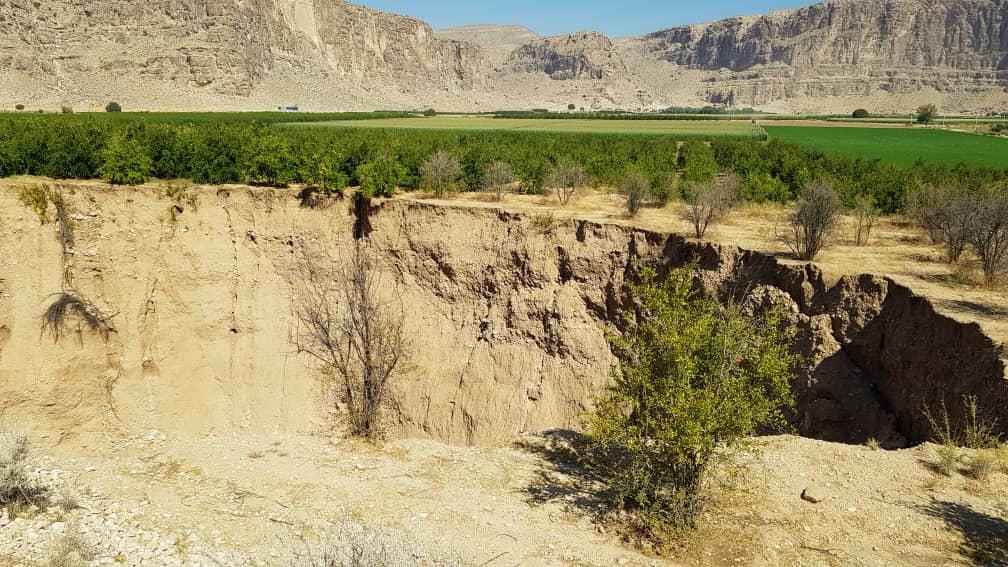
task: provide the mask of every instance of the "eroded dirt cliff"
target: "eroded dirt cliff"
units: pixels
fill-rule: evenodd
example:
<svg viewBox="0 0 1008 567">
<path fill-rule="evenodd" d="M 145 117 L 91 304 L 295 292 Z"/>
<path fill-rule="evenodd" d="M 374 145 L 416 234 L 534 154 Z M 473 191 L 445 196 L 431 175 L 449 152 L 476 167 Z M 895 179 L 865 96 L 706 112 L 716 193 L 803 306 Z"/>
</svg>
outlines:
<svg viewBox="0 0 1008 567">
<path fill-rule="evenodd" d="M 629 304 L 627 286 L 642 265 L 675 266 L 698 258 L 705 289 L 759 308 L 773 306 L 785 311 L 798 330 L 797 347 L 810 362 L 795 381 L 800 400 L 793 420 L 802 434 L 836 441 L 861 442 L 873 437 L 891 448 L 924 440 L 929 430 L 920 410 L 946 399 L 955 418 L 961 394 L 978 394 L 1002 428 L 1008 427 L 1008 388 L 1001 348 L 974 326 L 938 315 L 926 300 L 890 280 L 874 276 L 850 277 L 828 287 L 816 267 L 788 267 L 769 256 L 726 246 L 689 242 L 679 236 L 583 221 L 548 222 L 525 214 L 389 200 L 372 208 L 367 245 L 379 253 L 386 277 L 400 285 L 415 366 L 400 384 L 396 426 L 401 434 L 462 443 L 494 443 L 527 432 L 574 427 L 593 395 L 608 382 L 613 361 L 603 329 L 620 327 L 620 311 Z M 346 200 L 322 209 L 303 209 L 294 192 L 235 187 L 193 190 L 196 199 L 169 199 L 156 188 L 110 190 L 100 183 L 63 186 L 75 240 L 65 260 L 55 224 L 42 224 L 5 186 L 0 195 L 0 378 L 0 416 L 65 433 L 111 427 L 187 432 L 311 432 L 331 423 L 318 399 L 317 372 L 309 360 L 294 354 L 291 291 L 297 272 L 294 260 L 300 250 L 324 245 L 343 255 L 353 246 L 354 210 Z M 85 329 L 67 334 L 57 343 L 40 329 L 41 314 L 65 284 L 64 264 L 73 272 L 75 290 L 109 315 L 115 330 L 107 340 Z"/>
</svg>

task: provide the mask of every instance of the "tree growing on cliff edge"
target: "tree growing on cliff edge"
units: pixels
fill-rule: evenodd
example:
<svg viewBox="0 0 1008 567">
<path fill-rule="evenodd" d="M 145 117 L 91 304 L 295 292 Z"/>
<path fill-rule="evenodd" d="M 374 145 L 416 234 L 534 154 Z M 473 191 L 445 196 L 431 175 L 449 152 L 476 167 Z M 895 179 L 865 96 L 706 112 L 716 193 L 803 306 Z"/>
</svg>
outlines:
<svg viewBox="0 0 1008 567">
<path fill-rule="evenodd" d="M 396 189 L 403 180 L 407 174 L 407 169 L 395 159 L 386 155 L 362 164 L 356 169 L 356 175 L 360 183 L 360 191 L 362 196 L 367 199 L 379 197 L 392 197 Z"/>
<path fill-rule="evenodd" d="M 308 354 L 322 364 L 323 387 L 333 395 L 333 405 L 345 407 L 350 435 L 377 441 L 384 435 L 383 418 L 391 397 L 390 385 L 409 363 L 408 340 L 404 327 L 405 316 L 401 301 L 386 301 L 390 288 L 380 274 L 377 260 L 359 240 L 348 258 L 337 256 L 330 247 L 320 246 L 302 249 L 298 262 L 299 279 L 295 287 L 295 317 L 298 324 L 294 339 L 298 352 Z"/>
<path fill-rule="evenodd" d="M 596 402 L 596 410 L 588 416 L 586 423 L 594 462 L 610 491 L 615 507 L 627 513 L 631 528 L 643 536 L 660 542 L 668 535 L 694 527 L 710 491 L 713 472 L 739 451 L 753 447 L 749 439 L 755 432 L 784 426 L 783 410 L 794 404 L 790 384 L 797 358 L 789 352 L 790 335 L 774 312 L 762 317 L 747 316 L 737 304 L 722 304 L 702 296 L 693 288 L 695 266 L 672 270 L 666 279 L 660 280 L 653 269 L 645 269 L 633 290 L 640 312 L 624 314 L 637 323 L 620 337 L 609 337 L 620 364 L 614 370 L 615 382 Z"/>
</svg>

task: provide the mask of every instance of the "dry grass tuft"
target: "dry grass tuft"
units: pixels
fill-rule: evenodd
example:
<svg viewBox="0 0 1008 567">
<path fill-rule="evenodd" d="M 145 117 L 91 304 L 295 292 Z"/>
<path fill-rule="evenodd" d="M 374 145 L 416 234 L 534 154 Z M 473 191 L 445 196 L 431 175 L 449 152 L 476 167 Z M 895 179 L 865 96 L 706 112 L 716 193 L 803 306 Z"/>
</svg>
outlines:
<svg viewBox="0 0 1008 567">
<path fill-rule="evenodd" d="M 83 536 L 78 529 L 68 529 L 66 533 L 58 539 L 48 559 L 47 567 L 88 567 L 98 554 L 96 548 L 87 540 Z"/>
<path fill-rule="evenodd" d="M 69 317 L 76 315 L 78 322 L 77 332 L 83 331 L 83 326 L 87 326 L 92 331 L 98 333 L 107 341 L 111 333 L 116 332 L 111 323 L 111 316 L 104 313 L 89 301 L 71 293 L 64 292 L 57 294 L 56 298 L 43 314 L 42 327 L 42 333 L 49 332 L 56 343 L 66 331 Z"/>
<path fill-rule="evenodd" d="M 462 566 L 462 561 L 457 557 L 444 558 L 430 556 L 421 545 L 406 540 L 391 531 L 372 529 L 356 523 L 343 522 L 336 525 L 329 537 L 316 544 L 311 544 L 302 537 L 292 546 L 284 565 L 294 567 L 412 567 L 418 565 L 433 567 Z"/>
<path fill-rule="evenodd" d="M 31 438 L 26 433 L 0 435 L 0 506 L 7 508 L 11 516 L 16 517 L 31 508 L 42 508 L 49 502 L 50 489 L 33 478 L 29 471 L 32 448 Z"/>
</svg>

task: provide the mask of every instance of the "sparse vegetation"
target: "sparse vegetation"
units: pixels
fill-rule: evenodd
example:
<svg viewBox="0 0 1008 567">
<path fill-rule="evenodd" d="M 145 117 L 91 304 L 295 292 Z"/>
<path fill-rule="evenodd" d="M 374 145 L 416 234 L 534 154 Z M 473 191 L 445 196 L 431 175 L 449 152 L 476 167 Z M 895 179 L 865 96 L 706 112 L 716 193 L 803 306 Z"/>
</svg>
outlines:
<svg viewBox="0 0 1008 567">
<path fill-rule="evenodd" d="M 920 226 L 926 230 L 934 243 L 943 245 L 948 263 L 958 262 L 966 246 L 967 240 L 966 228 L 972 208 L 970 204 L 971 199 L 966 188 L 948 184 L 933 186 L 926 186 L 915 191 L 908 196 L 907 212 Z"/>
<path fill-rule="evenodd" d="M 321 363 L 326 384 L 346 410 L 349 421 L 349 434 L 371 440 L 379 440 L 384 433 L 382 417 L 390 401 L 392 381 L 409 365 L 408 339 L 403 325 L 405 317 L 402 305 L 385 299 L 383 295 L 397 293 L 381 278 L 376 259 L 359 241 L 348 259 L 337 257 L 330 250 L 320 247 L 302 250 L 298 263 L 300 278 L 296 292 L 295 316 L 298 322 L 295 340 L 298 351 L 309 355 Z"/>
<path fill-rule="evenodd" d="M 511 187 L 515 180 L 514 173 L 509 163 L 501 161 L 496 161 L 487 166 L 482 179 L 482 187 L 486 191 L 494 194 L 497 201 L 502 201 L 504 193 Z"/>
<path fill-rule="evenodd" d="M 728 177 L 716 182 L 687 185 L 683 191 L 687 207 L 684 215 L 694 228 L 694 234 L 697 239 L 703 239 L 710 226 L 718 221 L 734 207 L 738 200 L 738 184 L 734 177 Z"/>
<path fill-rule="evenodd" d="M 66 532 L 58 538 L 47 562 L 47 567 L 89 567 L 98 554 L 97 549 L 76 528 L 68 528 Z"/>
<path fill-rule="evenodd" d="M 422 178 L 422 186 L 432 191 L 436 197 L 441 198 L 447 193 L 457 191 L 459 180 L 462 175 L 462 168 L 457 158 L 453 155 L 444 151 L 438 151 L 420 166 L 420 174 Z"/>
<path fill-rule="evenodd" d="M 456 557 L 442 557 L 432 556 L 419 544 L 408 541 L 398 534 L 388 530 L 374 529 L 351 522 L 341 522 L 336 524 L 320 542 L 311 543 L 302 537 L 288 544 L 289 552 L 284 564 L 288 567 L 412 567 L 419 565 L 434 567 L 461 567 L 463 561 Z"/>
<path fill-rule="evenodd" d="M 630 217 L 636 217 L 646 198 L 651 192 L 651 187 L 650 182 L 646 176 L 641 173 L 634 172 L 627 176 L 622 182 L 620 188 L 620 192 L 624 195 L 627 211 Z"/>
<path fill-rule="evenodd" d="M 879 212 L 872 197 L 865 195 L 856 199 L 851 211 L 856 223 L 855 236 L 855 242 L 856 246 L 867 246 L 870 240 L 872 231 L 879 216 Z"/>
<path fill-rule="evenodd" d="M 956 424 L 943 400 L 935 412 L 926 406 L 922 410 L 931 428 L 933 442 L 938 443 L 936 469 L 945 476 L 951 476 L 956 472 L 963 457 L 959 448 L 964 447 L 975 451 L 967 461 L 966 474 L 981 481 L 999 468 L 999 457 L 1004 449 L 995 428 L 995 422 L 984 418 L 976 396 L 967 395 L 962 398 L 961 421 Z"/>
<path fill-rule="evenodd" d="M 32 476 L 30 471 L 32 452 L 32 441 L 29 435 L 22 433 L 0 433 L 0 507 L 5 507 L 12 517 L 17 517 L 21 511 L 33 507 L 42 508 L 49 502 L 50 489 Z"/>
<path fill-rule="evenodd" d="M 559 223 L 555 216 L 551 213 L 544 213 L 533 216 L 531 220 L 531 227 L 534 232 L 541 235 L 548 235 L 554 232 Z"/>
<path fill-rule="evenodd" d="M 787 243 L 798 258 L 807 261 L 814 260 L 827 243 L 827 240 L 837 225 L 841 210 L 841 203 L 839 197 L 831 184 L 824 182 L 812 182 L 805 187 L 801 197 L 790 216 L 790 233 L 786 238 Z"/>
<path fill-rule="evenodd" d="M 41 224 L 45 224 L 49 222 L 48 210 L 50 201 L 50 192 L 45 186 L 36 184 L 22 186 L 18 190 L 18 198 L 21 203 L 32 210 L 38 218 Z"/>
<path fill-rule="evenodd" d="M 694 288 L 694 267 L 672 270 L 663 282 L 652 269 L 645 269 L 634 292 L 639 302 L 639 316 L 626 312 L 626 318 L 637 321 L 623 335 L 609 339 L 619 360 L 614 383 L 596 402 L 596 410 L 587 417 L 587 428 L 602 477 L 611 491 L 613 506 L 627 513 L 631 528 L 646 537 L 660 542 L 668 535 L 694 527 L 707 497 L 714 469 L 741 449 L 752 449 L 749 437 L 758 431 L 784 426 L 782 409 L 794 403 L 790 388 L 791 369 L 796 360 L 789 352 L 789 337 L 773 312 L 757 319 L 744 315 L 738 305 L 724 304 L 700 296 Z"/>
<path fill-rule="evenodd" d="M 568 160 L 564 160 L 554 166 L 545 179 L 544 186 L 552 190 L 556 196 L 561 206 L 566 206 L 574 196 L 579 188 L 585 184 L 586 180 L 586 176 L 582 167 L 578 164 Z"/>
</svg>

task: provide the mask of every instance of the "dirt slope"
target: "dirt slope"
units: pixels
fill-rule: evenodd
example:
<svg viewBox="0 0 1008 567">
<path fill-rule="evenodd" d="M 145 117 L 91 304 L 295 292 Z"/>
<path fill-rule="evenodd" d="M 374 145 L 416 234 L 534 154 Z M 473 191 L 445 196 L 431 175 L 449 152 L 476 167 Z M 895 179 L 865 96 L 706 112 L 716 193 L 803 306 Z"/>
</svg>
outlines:
<svg viewBox="0 0 1008 567">
<path fill-rule="evenodd" d="M 790 313 L 798 332 L 798 348 L 807 360 L 795 384 L 800 404 L 793 420 L 802 434 L 836 441 L 863 442 L 872 437 L 892 448 L 923 441 L 929 434 L 919 408 L 968 393 L 979 394 L 1001 427 L 1008 427 L 1008 396 L 1000 347 L 975 325 L 960 323 L 935 312 L 929 302 L 891 280 L 873 276 L 849 277 L 830 287 L 816 268 L 786 266 L 769 256 L 726 246 L 690 243 L 675 235 L 576 220 L 552 223 L 528 214 L 427 204 L 398 199 L 379 204 L 370 220 L 374 230 L 367 244 L 380 254 L 389 280 L 400 282 L 408 329 L 414 338 L 415 368 L 401 384 L 397 433 L 465 444 L 509 441 L 519 434 L 574 426 L 595 392 L 608 381 L 613 360 L 603 330 L 619 326 L 628 281 L 643 264 L 676 265 L 699 257 L 703 283 L 711 293 L 743 298 L 755 308 L 776 307 Z M 100 184 L 70 184 L 63 188 L 75 239 L 65 261 L 54 223 L 45 226 L 6 189 L 0 192 L 0 255 L 11 260 L 4 268 L 0 309 L 0 416 L 70 433 L 115 425 L 145 431 L 152 428 L 183 433 L 299 433 L 315 431 L 331 423 L 321 407 L 312 363 L 293 353 L 291 311 L 296 252 L 306 246 L 327 246 L 343 253 L 352 245 L 353 218 L 345 201 L 323 210 L 301 209 L 294 192 L 233 187 L 195 190 L 196 200 L 173 202 L 154 187 L 112 190 Z M 65 266 L 73 276 L 75 291 L 110 315 L 115 332 L 105 341 L 93 332 L 69 333 L 57 343 L 40 331 L 40 316 L 63 286 Z"/>
</svg>

